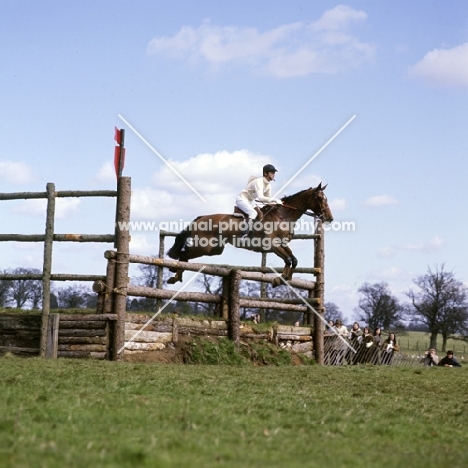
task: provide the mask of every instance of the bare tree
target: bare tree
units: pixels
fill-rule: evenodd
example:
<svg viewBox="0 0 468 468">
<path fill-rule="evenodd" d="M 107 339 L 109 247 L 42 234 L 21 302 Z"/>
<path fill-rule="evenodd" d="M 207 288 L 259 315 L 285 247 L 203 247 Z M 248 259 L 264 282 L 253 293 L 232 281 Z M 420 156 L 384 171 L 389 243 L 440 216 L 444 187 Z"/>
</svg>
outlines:
<svg viewBox="0 0 468 468">
<path fill-rule="evenodd" d="M 31 290 L 34 280 L 22 279 L 15 280 L 9 280 L 10 286 L 8 294 L 8 301 L 14 303 L 17 308 L 21 308 L 30 300 L 31 294 Z M 27 275 L 31 270 L 24 268 L 17 268 L 9 272 L 15 274 Z"/>
<path fill-rule="evenodd" d="M 202 292 L 209 294 L 222 294 L 222 289 L 223 287 L 221 278 L 201 274 L 196 281 L 197 285 L 202 289 Z M 193 307 L 195 314 L 216 315 L 217 309 L 217 304 L 196 302 Z"/>
<path fill-rule="evenodd" d="M 148 265 L 142 264 L 138 266 L 141 275 L 136 278 L 137 284 L 141 286 L 156 288 L 157 284 L 158 276 L 159 274 L 158 267 L 154 265 Z"/>
<path fill-rule="evenodd" d="M 142 264 L 138 266 L 138 268 L 141 274 L 136 278 L 136 285 L 143 286 L 153 288 L 157 287 L 159 275 L 159 268 L 155 265 L 146 265 Z M 157 304 L 157 299 L 151 298 L 140 298 L 136 302 L 132 301 L 132 310 L 155 311 Z M 167 269 L 163 269 L 163 280 L 162 284 L 165 285 L 169 276 L 169 273 Z M 138 307 L 134 310 L 133 307 Z"/>
<path fill-rule="evenodd" d="M 342 313 L 339 308 L 335 303 L 331 302 L 326 302 L 325 304 L 325 308 L 324 319 L 325 319 L 327 323 L 331 320 L 335 321 L 339 319 L 343 321 L 343 317 Z"/>
<path fill-rule="evenodd" d="M 259 298 L 261 294 L 260 288 L 260 284 L 257 282 L 245 280 L 246 281 L 241 281 L 240 288 L 240 294 L 243 296 L 253 298 Z M 249 308 L 245 307 L 241 309 L 241 320 L 251 319 L 259 313 L 263 311 L 263 315 L 262 319 L 265 320 L 265 312 L 263 309 L 253 308 Z"/>
<path fill-rule="evenodd" d="M 31 304 L 32 309 L 39 309 L 42 303 L 43 293 L 43 285 L 42 280 L 30 280 L 30 289 L 29 300 Z M 42 272 L 37 269 L 31 269 L 29 272 L 39 274 Z"/>
<path fill-rule="evenodd" d="M 75 308 L 82 308 L 86 306 L 87 301 L 89 294 L 89 290 L 86 286 L 82 285 L 71 285 L 73 286 L 64 287 L 57 290 L 56 293 L 57 298 L 59 307 L 64 308 L 70 309 Z"/>
<path fill-rule="evenodd" d="M 468 324 L 468 288 L 461 282 L 455 279 L 454 274 L 444 270 L 444 263 L 439 267 L 437 264 L 433 272 L 429 267 L 426 274 L 418 277 L 413 281 L 420 291 L 410 290 L 407 294 L 411 301 L 412 305 L 411 311 L 415 318 L 419 319 L 428 327 L 430 334 L 430 348 L 436 348 L 437 336 L 441 332 L 443 339 L 442 350 L 445 351 L 447 340 L 451 334 L 462 333 L 467 330 Z"/>
<path fill-rule="evenodd" d="M 365 283 L 357 290 L 364 296 L 359 299 L 359 309 L 355 310 L 358 320 L 362 321 L 372 329 L 378 328 L 387 329 L 398 325 L 403 316 L 406 307 L 400 303 L 397 298 L 392 295 L 387 283 L 382 282 L 373 284 Z"/>
<path fill-rule="evenodd" d="M 8 303 L 9 297 L 10 281 L 4 280 L 0 280 L 0 307 L 3 307 Z M 3 271 L 4 274 L 7 271 Z"/>
</svg>

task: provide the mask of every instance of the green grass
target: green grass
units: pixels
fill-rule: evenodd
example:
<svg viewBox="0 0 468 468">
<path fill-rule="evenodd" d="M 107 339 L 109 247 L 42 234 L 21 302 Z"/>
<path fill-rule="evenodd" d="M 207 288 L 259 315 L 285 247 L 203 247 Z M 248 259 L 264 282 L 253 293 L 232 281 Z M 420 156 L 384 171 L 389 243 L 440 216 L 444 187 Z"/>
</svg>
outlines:
<svg viewBox="0 0 468 468">
<path fill-rule="evenodd" d="M 7 356 L 0 359 L 0 466 L 5 467 L 204 467 L 381 467 L 468 467 L 468 452 L 466 429 L 468 422 L 467 369 L 350 366 L 345 367 L 295 366 L 221 366 L 140 364 L 102 361 L 23 359 Z"/>
</svg>

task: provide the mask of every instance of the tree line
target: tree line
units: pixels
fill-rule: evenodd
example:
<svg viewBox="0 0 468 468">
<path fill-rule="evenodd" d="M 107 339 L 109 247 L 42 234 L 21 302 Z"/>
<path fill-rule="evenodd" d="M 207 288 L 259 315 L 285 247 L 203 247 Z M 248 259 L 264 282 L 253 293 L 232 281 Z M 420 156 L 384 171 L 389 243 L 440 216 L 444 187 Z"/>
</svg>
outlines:
<svg viewBox="0 0 468 468">
<path fill-rule="evenodd" d="M 379 328 L 385 330 L 406 328 L 416 330 L 426 331 L 430 333 L 430 347 L 436 348 L 438 334 L 442 336 L 442 350 L 445 350 L 448 339 L 455 336 L 468 340 L 468 288 L 441 264 L 429 269 L 424 275 L 416 277 L 406 294 L 408 301 L 404 302 L 397 299 L 385 282 L 373 283 L 365 283 L 357 290 L 360 294 L 358 305 L 353 312 L 355 319 L 372 329 Z M 42 280 L 0 280 L 0 307 L 9 307 L 39 309 L 42 305 Z M 96 308 L 97 296 L 88 285 L 74 284 L 69 286 L 54 287 L 51 296 L 51 308 Z M 261 285 L 257 282 L 243 281 L 241 285 L 241 296 L 260 297 L 261 287 L 265 288 L 266 297 L 275 298 L 296 298 L 295 293 L 285 285 L 274 288 L 267 284 Z M 181 315 L 191 314 L 213 316 L 220 315 L 216 304 L 176 302 L 166 307 L 165 312 L 176 312 Z M 261 320 L 293 324 L 301 319 L 302 314 L 295 312 L 267 309 L 261 309 Z M 149 287 L 156 287 L 158 280 L 158 267 L 150 265 L 139 265 L 140 275 L 135 278 L 136 284 Z M 141 298 L 128 298 L 127 310 L 154 312 L 160 304 L 155 299 Z M 222 285 L 220 279 L 201 274 L 197 281 L 199 289 L 206 293 L 222 294 Z M 325 321 L 343 319 L 343 315 L 339 307 L 331 302 L 325 302 Z M 4 273 L 25 274 L 40 274 L 40 270 L 34 269 L 17 268 L 13 270 L 4 270 Z M 241 319 L 245 320 L 259 313 L 258 309 L 243 308 Z M 164 270 L 163 285 L 167 281 L 166 270 Z M 305 298 L 307 292 L 302 292 Z"/>
<path fill-rule="evenodd" d="M 455 337 L 468 339 L 468 288 L 442 265 L 436 265 L 434 269 L 429 268 L 425 274 L 417 277 L 413 280 L 413 285 L 407 292 L 408 302 L 402 302 L 393 294 L 386 282 L 365 283 L 357 290 L 360 294 L 358 305 L 353 312 L 355 319 L 372 329 L 380 328 L 387 331 L 394 329 L 409 329 L 430 332 L 430 347 L 436 348 L 437 336 L 442 335 L 442 351 L 446 349 L 447 339 Z M 175 303 L 171 311 L 183 314 L 187 313 L 211 315 L 217 315 L 216 305 L 197 303 Z M 302 317 L 301 313 L 268 309 L 262 309 L 261 316 L 263 321 L 276 321 L 280 323 L 294 324 Z M 138 284 L 149 287 L 157 287 L 158 267 L 143 264 L 140 268 L 141 275 L 137 279 Z M 204 293 L 222 294 L 222 284 L 220 279 L 201 274 L 197 284 Z M 269 285 L 264 285 L 267 297 L 295 298 L 297 296 L 286 285 L 273 288 Z M 261 285 L 257 282 L 242 281 L 240 295 L 259 298 Z M 340 319 L 343 321 L 343 313 L 335 303 L 325 302 L 325 321 Z M 156 301 L 149 299 L 134 299 L 130 305 L 132 310 L 155 310 Z M 258 313 L 258 309 L 241 309 L 242 319 L 246 319 Z M 306 292 L 301 293 L 306 297 Z"/>
<path fill-rule="evenodd" d="M 8 280 L 0 279 L 0 307 L 5 308 L 9 307 L 16 308 L 40 309 L 42 307 L 43 289 L 42 280 L 38 279 L 24 279 Z M 51 291 L 50 302 L 51 309 L 95 308 L 97 303 L 97 295 L 90 290 L 91 288 L 82 284 L 74 284 L 67 286 L 54 286 Z M 12 269 L 3 270 L 2 273 L 7 274 L 27 275 L 34 274 L 43 274 L 39 269 L 16 268 Z"/>
<path fill-rule="evenodd" d="M 408 302 L 400 302 L 391 292 L 387 283 L 383 282 L 372 284 L 366 283 L 360 287 L 358 291 L 361 295 L 355 314 L 356 318 L 362 321 L 372 329 L 379 327 L 386 330 L 401 327 L 405 321 L 408 328 L 430 332 L 430 348 L 436 348 L 438 335 L 442 335 L 442 351 L 446 350 L 447 339 L 455 337 L 468 340 L 468 288 L 460 281 L 456 279 L 453 272 L 445 270 L 445 265 L 436 265 L 434 269 L 428 268 L 426 273 L 415 278 L 412 285 L 406 293 Z"/>
</svg>

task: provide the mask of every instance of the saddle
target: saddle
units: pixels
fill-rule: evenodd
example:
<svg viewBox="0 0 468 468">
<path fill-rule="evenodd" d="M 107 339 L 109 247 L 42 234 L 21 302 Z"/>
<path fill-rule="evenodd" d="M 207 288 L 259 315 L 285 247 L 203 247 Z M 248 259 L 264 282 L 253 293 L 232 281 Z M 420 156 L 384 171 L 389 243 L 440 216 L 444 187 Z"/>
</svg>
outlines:
<svg viewBox="0 0 468 468">
<path fill-rule="evenodd" d="M 243 211 L 236 206 L 234 206 L 234 215 L 237 216 L 242 216 L 247 219 L 248 218 L 248 214 Z M 254 207 L 257 213 L 257 217 L 256 220 L 261 221 L 263 218 L 263 213 L 260 209 L 259 207 Z"/>
</svg>

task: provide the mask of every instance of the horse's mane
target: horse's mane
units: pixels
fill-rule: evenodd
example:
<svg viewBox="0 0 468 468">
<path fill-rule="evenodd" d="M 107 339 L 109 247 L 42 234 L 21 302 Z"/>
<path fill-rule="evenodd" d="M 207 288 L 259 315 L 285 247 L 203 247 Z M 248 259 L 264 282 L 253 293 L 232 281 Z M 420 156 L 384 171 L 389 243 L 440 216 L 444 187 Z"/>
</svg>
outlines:
<svg viewBox="0 0 468 468">
<path fill-rule="evenodd" d="M 310 190 L 310 188 L 308 189 L 301 190 L 301 191 L 291 195 L 287 195 L 282 197 L 281 199 L 286 205 L 290 205 L 294 203 L 296 199 L 297 198 L 301 198 L 305 193 L 306 192 Z M 264 205 L 261 209 L 261 211 L 265 214 L 273 209 L 280 209 L 282 205 L 273 205 L 273 207 L 270 205 Z"/>
<path fill-rule="evenodd" d="M 287 195 L 281 198 L 282 201 L 286 203 L 291 203 L 297 196 L 298 198 L 301 196 L 310 189 L 305 189 L 301 191 L 291 195 Z"/>
</svg>

